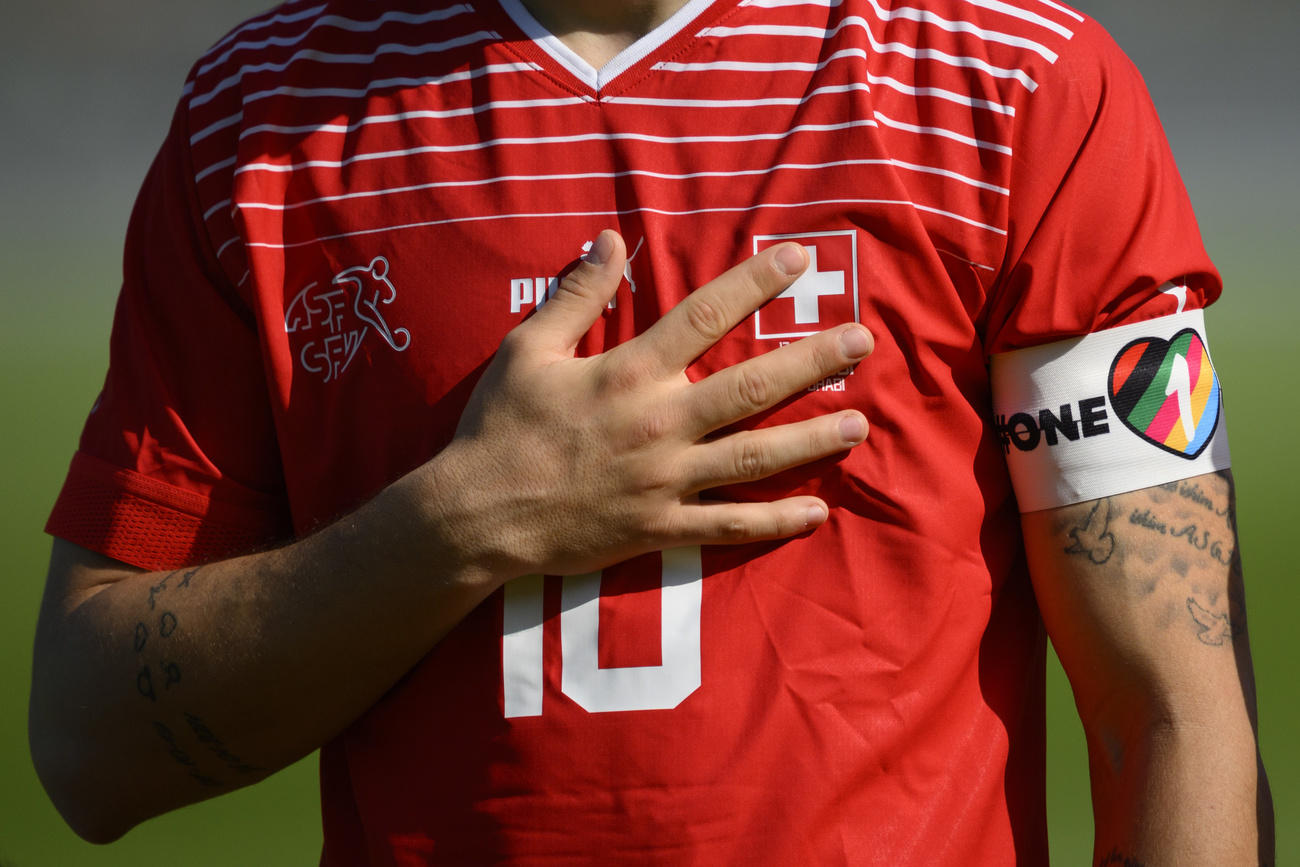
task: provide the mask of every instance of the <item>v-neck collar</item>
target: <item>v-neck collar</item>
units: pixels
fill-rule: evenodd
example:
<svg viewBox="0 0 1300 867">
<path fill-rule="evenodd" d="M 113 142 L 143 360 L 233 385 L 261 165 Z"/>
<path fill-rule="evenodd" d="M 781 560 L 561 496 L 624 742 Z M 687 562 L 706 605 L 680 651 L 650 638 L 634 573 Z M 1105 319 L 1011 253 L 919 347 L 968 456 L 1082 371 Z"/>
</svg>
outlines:
<svg viewBox="0 0 1300 867">
<path fill-rule="evenodd" d="M 677 35 L 710 7 L 716 0 L 690 0 L 667 20 L 614 57 L 598 70 L 568 47 L 538 22 L 519 0 L 499 0 L 501 7 L 525 35 L 567 71 L 598 94 L 622 73 L 634 66 Z"/>
</svg>

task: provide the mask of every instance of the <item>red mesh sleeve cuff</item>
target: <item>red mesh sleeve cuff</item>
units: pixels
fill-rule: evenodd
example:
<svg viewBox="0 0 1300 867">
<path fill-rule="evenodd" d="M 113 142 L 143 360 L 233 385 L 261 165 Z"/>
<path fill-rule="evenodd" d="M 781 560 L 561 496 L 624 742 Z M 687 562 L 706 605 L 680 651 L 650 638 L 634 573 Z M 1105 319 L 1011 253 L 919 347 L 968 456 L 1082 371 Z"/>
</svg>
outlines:
<svg viewBox="0 0 1300 867">
<path fill-rule="evenodd" d="M 248 553 L 292 536 L 288 516 L 208 498 L 111 465 L 84 453 L 77 453 L 45 529 L 47 533 L 149 571 L 171 569 Z"/>
</svg>

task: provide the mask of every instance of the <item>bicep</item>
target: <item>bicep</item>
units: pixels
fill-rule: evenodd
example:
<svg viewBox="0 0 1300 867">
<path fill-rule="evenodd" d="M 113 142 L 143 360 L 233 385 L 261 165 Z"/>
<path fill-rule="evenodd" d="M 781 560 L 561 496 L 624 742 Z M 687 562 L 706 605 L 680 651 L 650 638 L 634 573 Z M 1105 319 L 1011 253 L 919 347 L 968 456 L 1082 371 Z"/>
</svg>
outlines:
<svg viewBox="0 0 1300 867">
<path fill-rule="evenodd" d="M 1234 492 L 1231 472 L 1224 471 L 1074 505 L 1023 514 L 1022 523 L 1035 591 L 1048 631 L 1073 687 L 1083 720 L 1113 720 L 1153 713 L 1184 716 L 1211 702 L 1244 703 L 1254 722 L 1253 676 L 1250 668 L 1242 572 L 1236 532 Z"/>
</svg>

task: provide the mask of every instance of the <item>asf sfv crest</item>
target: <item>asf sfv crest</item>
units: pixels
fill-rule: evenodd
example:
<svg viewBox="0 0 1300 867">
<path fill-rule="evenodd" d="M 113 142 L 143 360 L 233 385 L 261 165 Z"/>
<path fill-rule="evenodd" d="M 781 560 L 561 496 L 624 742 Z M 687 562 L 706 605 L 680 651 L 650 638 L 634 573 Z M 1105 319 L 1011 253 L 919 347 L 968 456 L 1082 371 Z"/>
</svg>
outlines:
<svg viewBox="0 0 1300 867">
<path fill-rule="evenodd" d="M 390 268 L 386 257 L 376 257 L 368 265 L 349 268 L 336 275 L 327 287 L 312 283 L 300 292 L 289 305 L 285 318 L 285 333 L 306 333 L 310 338 L 297 354 L 303 369 L 322 378 L 325 383 L 337 380 L 349 366 L 369 334 L 373 331 L 396 352 L 403 352 L 409 347 L 411 338 L 407 328 L 390 328 L 382 309 L 396 300 L 396 289 L 389 278 Z"/>
</svg>

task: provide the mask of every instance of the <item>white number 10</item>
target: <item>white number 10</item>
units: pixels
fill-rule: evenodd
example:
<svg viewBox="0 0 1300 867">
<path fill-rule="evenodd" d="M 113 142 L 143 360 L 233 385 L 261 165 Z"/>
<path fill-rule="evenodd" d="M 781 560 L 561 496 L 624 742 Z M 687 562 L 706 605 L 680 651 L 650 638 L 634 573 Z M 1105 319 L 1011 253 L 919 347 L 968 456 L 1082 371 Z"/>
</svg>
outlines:
<svg viewBox="0 0 1300 867">
<path fill-rule="evenodd" d="M 702 589 L 701 548 L 694 546 L 663 551 L 661 579 L 661 665 L 601 669 L 598 664 L 599 611 L 601 571 L 563 578 L 561 616 L 562 692 L 590 713 L 674 708 L 701 686 L 700 632 Z M 543 635 L 543 576 L 531 574 L 505 584 L 502 659 L 505 718 L 542 715 L 544 676 Z"/>
</svg>

